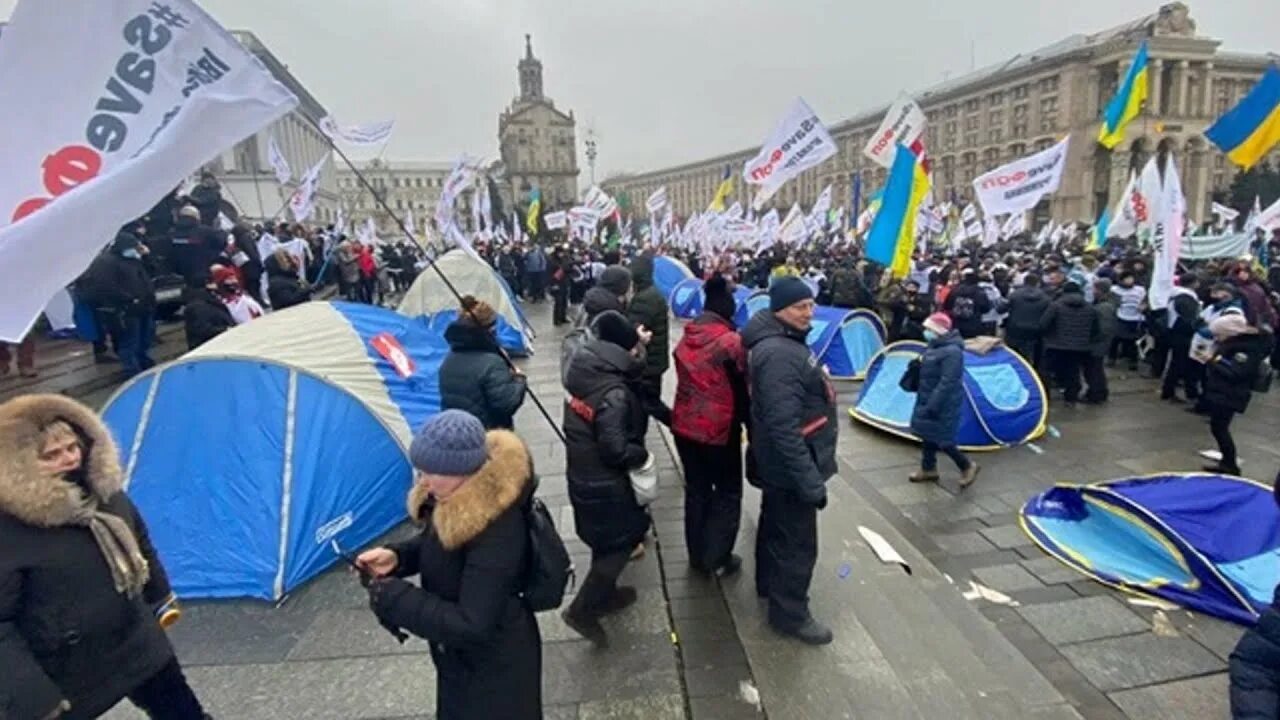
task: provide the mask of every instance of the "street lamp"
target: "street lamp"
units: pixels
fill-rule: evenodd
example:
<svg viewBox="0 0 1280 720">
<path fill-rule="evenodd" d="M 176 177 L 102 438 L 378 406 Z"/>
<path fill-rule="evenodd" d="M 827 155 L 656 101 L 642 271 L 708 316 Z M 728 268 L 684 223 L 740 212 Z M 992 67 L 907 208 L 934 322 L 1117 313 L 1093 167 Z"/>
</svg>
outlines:
<svg viewBox="0 0 1280 720">
<path fill-rule="evenodd" d="M 598 155 L 597 148 L 597 144 L 593 132 L 588 131 L 588 138 L 585 142 L 586 152 L 586 156 L 588 160 L 591 183 L 594 187 L 595 183 L 595 174 L 594 176 L 595 161 Z"/>
</svg>

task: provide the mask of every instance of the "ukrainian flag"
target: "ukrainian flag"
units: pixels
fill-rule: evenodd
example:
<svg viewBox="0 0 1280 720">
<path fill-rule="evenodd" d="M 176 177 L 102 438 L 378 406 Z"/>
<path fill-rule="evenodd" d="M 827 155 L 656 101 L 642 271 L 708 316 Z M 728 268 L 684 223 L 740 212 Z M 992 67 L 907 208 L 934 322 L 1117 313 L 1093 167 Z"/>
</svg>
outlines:
<svg viewBox="0 0 1280 720">
<path fill-rule="evenodd" d="M 1086 247 L 1086 251 L 1098 250 L 1105 246 L 1107 239 L 1107 233 L 1110 222 L 1110 212 L 1109 208 L 1104 208 L 1102 214 L 1091 231 L 1089 242 Z"/>
<path fill-rule="evenodd" d="M 1206 137 L 1216 145 L 1236 164 L 1247 170 L 1265 156 L 1280 140 L 1280 70 L 1273 64 L 1266 71 L 1257 85 L 1233 108 L 1215 122 L 1205 133 Z"/>
<path fill-rule="evenodd" d="M 868 259 L 887 265 L 893 278 L 898 279 L 908 276 L 911 268 L 911 257 L 915 244 L 916 219 L 920 206 L 929 190 L 929 178 L 918 156 L 898 143 L 893 164 L 883 192 L 882 204 L 873 221 L 867 237 L 866 252 Z"/>
<path fill-rule="evenodd" d="M 714 195 L 708 209 L 717 212 L 724 212 L 726 208 L 725 201 L 732 192 L 734 187 L 730 164 L 725 166 L 723 178 Z"/>
<path fill-rule="evenodd" d="M 1138 116 L 1148 96 L 1148 59 L 1147 42 L 1144 40 L 1139 47 L 1124 79 L 1113 98 L 1106 106 L 1098 139 L 1099 143 L 1111 150 L 1123 140 L 1125 128 L 1129 122 Z"/>
<path fill-rule="evenodd" d="M 531 193 L 526 219 L 526 226 L 530 234 L 536 235 L 538 231 L 538 218 L 541 207 L 540 196 L 540 189 L 534 188 Z"/>
</svg>

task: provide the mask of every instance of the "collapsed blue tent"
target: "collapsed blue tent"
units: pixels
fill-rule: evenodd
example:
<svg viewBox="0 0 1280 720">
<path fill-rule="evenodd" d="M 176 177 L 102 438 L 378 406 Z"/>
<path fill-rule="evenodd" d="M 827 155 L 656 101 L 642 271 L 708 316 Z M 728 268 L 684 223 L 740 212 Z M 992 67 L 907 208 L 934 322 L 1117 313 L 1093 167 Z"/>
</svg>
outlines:
<svg viewBox="0 0 1280 720">
<path fill-rule="evenodd" d="M 1018 355 L 1002 346 L 996 346 L 984 354 L 965 349 L 963 383 L 965 398 L 961 411 L 957 444 L 965 450 L 994 450 L 1031 441 L 1044 432 L 1048 411 L 1047 395 L 1034 370 Z M 918 441 L 909 426 L 916 396 L 900 388 L 899 382 L 910 361 L 922 354 L 927 345 L 916 341 L 899 341 L 885 347 L 871 360 L 857 401 L 849 412 L 856 419 L 890 433 Z"/>
<path fill-rule="evenodd" d="M 1134 592 L 1155 596 L 1241 624 L 1253 624 L 1270 604 L 1280 577 L 1280 515 L 1270 487 L 1255 481 L 1224 475 L 1166 473 L 1084 485 L 1061 484 L 1030 499 L 1021 510 L 1022 529 L 1045 551 L 1068 566 L 1103 583 Z"/>
<path fill-rule="evenodd" d="M 351 550 L 369 543 L 405 519 L 404 497 L 413 480 L 407 450 L 414 431 L 439 409 L 438 370 L 448 346 L 421 321 L 367 304 L 312 302 L 269 315 L 226 332 L 180 358 L 131 379 L 108 401 L 101 415 L 120 443 L 127 491 L 144 516 L 179 597 L 243 597 L 277 600 L 336 561 L 330 539 Z"/>
<path fill-rule="evenodd" d="M 695 277 L 691 277 L 679 282 L 672 291 L 668 299 L 668 303 L 672 312 L 677 318 L 689 320 L 697 317 L 703 310 L 705 295 L 702 289 L 703 281 Z M 744 324 L 738 319 L 743 316 L 745 304 L 752 291 L 742 286 L 736 286 L 733 291 L 737 307 L 735 315 L 735 320 L 741 328 Z"/>
<path fill-rule="evenodd" d="M 502 277 L 489 265 L 458 249 L 448 251 L 434 261 L 460 295 L 470 295 L 491 305 L 498 315 L 497 336 L 500 345 L 510 354 L 523 357 L 532 354 L 532 338 L 536 337 L 513 292 Z M 401 301 L 396 311 L 411 318 L 425 318 L 431 326 L 441 332 L 459 315 L 460 309 L 458 300 L 436 271 L 428 267 L 420 273 Z"/>
<path fill-rule="evenodd" d="M 654 275 L 653 273 L 654 286 L 664 298 L 669 298 L 676 285 L 682 281 L 693 277 L 691 270 L 682 262 L 674 258 L 663 255 L 653 256 Z"/>
<path fill-rule="evenodd" d="M 816 306 L 811 328 L 806 340 L 813 352 L 826 367 L 833 379 L 862 379 L 872 359 L 884 346 L 886 333 L 882 320 L 874 313 L 864 309 L 854 310 L 824 306 Z"/>
</svg>

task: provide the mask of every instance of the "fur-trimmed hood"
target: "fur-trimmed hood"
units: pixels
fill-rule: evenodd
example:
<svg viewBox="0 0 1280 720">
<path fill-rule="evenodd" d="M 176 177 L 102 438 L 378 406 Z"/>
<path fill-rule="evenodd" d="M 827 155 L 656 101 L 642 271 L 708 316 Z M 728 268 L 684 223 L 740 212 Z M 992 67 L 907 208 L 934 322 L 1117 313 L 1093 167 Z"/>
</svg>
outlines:
<svg viewBox="0 0 1280 720">
<path fill-rule="evenodd" d="M 533 474 L 531 458 L 523 441 L 515 433 L 504 430 L 491 430 L 486 435 L 488 459 L 481 469 L 464 481 L 447 500 L 436 501 L 430 518 L 436 536 L 445 550 L 455 550 L 477 537 L 508 509 L 524 500 L 530 491 Z M 427 491 L 416 481 L 408 496 L 409 517 L 422 524 L 427 506 Z"/>
<path fill-rule="evenodd" d="M 79 504 L 79 487 L 72 481 L 48 476 L 40 471 L 37 465 L 41 427 L 60 419 L 72 425 L 86 443 L 83 460 L 87 486 L 104 503 L 122 490 L 122 474 L 116 445 L 106 427 L 94 412 L 75 400 L 60 395 L 38 394 L 17 397 L 0 405 L 0 510 L 29 525 L 40 527 L 59 527 L 70 523 Z"/>
</svg>

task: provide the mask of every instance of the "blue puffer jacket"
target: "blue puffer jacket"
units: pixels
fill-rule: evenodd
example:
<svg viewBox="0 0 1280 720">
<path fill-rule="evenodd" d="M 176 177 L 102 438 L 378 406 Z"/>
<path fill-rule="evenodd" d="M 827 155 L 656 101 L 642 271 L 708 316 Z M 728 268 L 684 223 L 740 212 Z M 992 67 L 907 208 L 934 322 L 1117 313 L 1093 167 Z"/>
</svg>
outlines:
<svg viewBox="0 0 1280 720">
<path fill-rule="evenodd" d="M 963 341 L 959 333 L 953 330 L 945 335 L 932 340 L 921 358 L 919 387 L 910 425 L 912 431 L 922 439 L 942 445 L 954 444 L 958 429 L 961 405 L 963 398 L 962 374 L 963 370 Z"/>
</svg>

